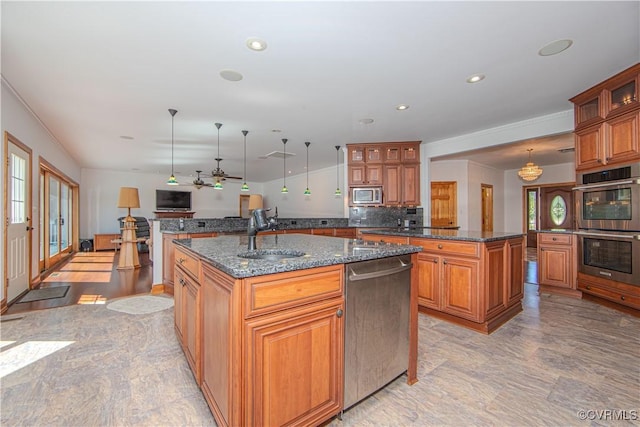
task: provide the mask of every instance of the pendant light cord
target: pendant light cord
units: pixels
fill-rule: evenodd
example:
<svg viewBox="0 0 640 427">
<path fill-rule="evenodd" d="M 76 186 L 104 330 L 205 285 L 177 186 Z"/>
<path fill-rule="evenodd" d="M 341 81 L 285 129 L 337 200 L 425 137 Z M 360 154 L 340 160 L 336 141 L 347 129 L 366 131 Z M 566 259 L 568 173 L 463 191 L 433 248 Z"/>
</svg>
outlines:
<svg viewBox="0 0 640 427">
<path fill-rule="evenodd" d="M 286 139 L 282 139 L 284 149 L 283 158 L 283 187 L 287 188 L 286 187 L 286 144 L 288 140 Z"/>
</svg>

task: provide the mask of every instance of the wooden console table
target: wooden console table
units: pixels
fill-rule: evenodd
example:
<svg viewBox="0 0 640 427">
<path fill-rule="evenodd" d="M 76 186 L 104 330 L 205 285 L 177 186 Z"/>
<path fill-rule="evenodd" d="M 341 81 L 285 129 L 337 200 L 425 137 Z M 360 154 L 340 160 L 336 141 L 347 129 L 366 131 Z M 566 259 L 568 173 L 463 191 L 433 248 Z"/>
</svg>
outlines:
<svg viewBox="0 0 640 427">
<path fill-rule="evenodd" d="M 118 239 L 122 236 L 119 234 L 115 234 L 112 233 L 108 234 L 94 234 L 94 251 L 107 250 L 117 250 L 119 242 L 114 242 L 115 239 Z"/>
<path fill-rule="evenodd" d="M 157 219 L 176 218 L 193 218 L 195 212 L 189 211 L 154 211 L 154 213 Z"/>
</svg>

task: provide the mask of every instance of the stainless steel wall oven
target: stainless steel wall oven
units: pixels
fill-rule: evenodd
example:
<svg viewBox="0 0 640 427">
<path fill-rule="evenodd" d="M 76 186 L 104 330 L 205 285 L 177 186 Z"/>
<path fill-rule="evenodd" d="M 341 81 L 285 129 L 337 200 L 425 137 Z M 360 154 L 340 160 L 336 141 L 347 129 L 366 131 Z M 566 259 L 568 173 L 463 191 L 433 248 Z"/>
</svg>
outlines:
<svg viewBox="0 0 640 427">
<path fill-rule="evenodd" d="M 578 239 L 578 271 L 585 274 L 634 285 L 640 286 L 640 234 L 625 232 L 609 232 L 593 230 L 580 230 L 576 232 Z"/>
<path fill-rule="evenodd" d="M 592 229 L 616 231 L 640 231 L 640 162 L 619 168 L 579 174 L 577 178 L 578 185 L 574 189 L 576 193 L 577 215 L 578 229 Z"/>
</svg>

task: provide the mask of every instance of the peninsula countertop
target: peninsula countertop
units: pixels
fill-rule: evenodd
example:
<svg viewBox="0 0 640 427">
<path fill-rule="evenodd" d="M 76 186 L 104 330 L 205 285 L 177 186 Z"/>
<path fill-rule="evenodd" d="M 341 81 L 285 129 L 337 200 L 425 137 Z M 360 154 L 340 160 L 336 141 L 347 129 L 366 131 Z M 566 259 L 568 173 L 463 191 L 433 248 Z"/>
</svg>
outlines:
<svg viewBox="0 0 640 427">
<path fill-rule="evenodd" d="M 446 240 L 471 241 L 476 242 L 486 242 L 510 239 L 524 236 L 525 234 L 521 232 L 487 232 L 470 230 L 438 229 L 426 227 L 420 227 L 416 228 L 395 228 L 361 231 L 362 234 L 370 234 L 422 238 L 426 238 Z"/>
<path fill-rule="evenodd" d="M 235 278 L 244 278 L 290 271 L 300 270 L 324 266 L 384 258 L 394 256 L 420 252 L 422 248 L 418 246 L 368 242 L 360 240 L 299 234 L 275 235 L 257 236 L 257 252 L 275 250 L 285 253 L 303 253 L 302 256 L 275 261 L 260 259 L 247 259 L 237 255 L 247 253 L 248 237 L 235 235 L 210 238 L 188 239 L 175 239 L 175 243 L 188 249 L 199 255 L 202 259 L 221 271 Z"/>
</svg>

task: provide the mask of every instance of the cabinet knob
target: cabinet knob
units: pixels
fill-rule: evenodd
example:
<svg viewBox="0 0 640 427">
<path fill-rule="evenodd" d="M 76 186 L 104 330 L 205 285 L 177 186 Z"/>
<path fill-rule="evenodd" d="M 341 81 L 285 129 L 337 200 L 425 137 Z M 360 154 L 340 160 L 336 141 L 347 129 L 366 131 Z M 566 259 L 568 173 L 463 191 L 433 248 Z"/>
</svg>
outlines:
<svg viewBox="0 0 640 427">
<path fill-rule="evenodd" d="M 620 297 L 623 302 L 625 300 L 625 296 L 622 296 Z"/>
<path fill-rule="evenodd" d="M 599 163 L 602 163 L 602 160 L 601 159 L 597 159 L 598 164 Z"/>
<path fill-rule="evenodd" d="M 179 258 L 178 261 L 179 264 L 183 264 L 185 260 L 184 258 Z"/>
<path fill-rule="evenodd" d="M 340 318 L 342 317 L 344 313 L 342 309 L 338 309 L 336 313 L 336 315 L 339 319 Z"/>
<path fill-rule="evenodd" d="M 439 260 L 435 259 L 432 261 L 437 264 L 439 262 L 437 261 Z"/>
<path fill-rule="evenodd" d="M 590 290 L 591 288 L 588 284 L 586 287 L 587 290 Z"/>
<path fill-rule="evenodd" d="M 555 237 L 553 237 L 552 240 L 555 241 L 558 239 Z"/>
<path fill-rule="evenodd" d="M 447 260 L 445 260 L 447 259 L 443 260 L 443 264 L 447 264 Z"/>
<path fill-rule="evenodd" d="M 182 278 L 179 280 L 179 283 L 183 286 L 187 285 L 186 284 L 185 280 Z"/>
<path fill-rule="evenodd" d="M 442 247 L 442 244 L 438 244 L 437 248 L 438 246 L 438 249 L 442 249 L 443 245 Z"/>
</svg>

